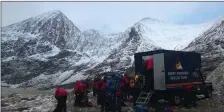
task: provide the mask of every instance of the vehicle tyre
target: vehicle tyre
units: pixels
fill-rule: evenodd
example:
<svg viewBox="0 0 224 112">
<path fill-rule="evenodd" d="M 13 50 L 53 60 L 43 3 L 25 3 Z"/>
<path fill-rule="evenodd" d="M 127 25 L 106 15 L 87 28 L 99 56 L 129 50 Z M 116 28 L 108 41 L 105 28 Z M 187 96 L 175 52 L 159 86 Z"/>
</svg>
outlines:
<svg viewBox="0 0 224 112">
<path fill-rule="evenodd" d="M 177 95 L 174 95 L 172 98 L 172 103 L 177 106 L 178 105 L 182 104 L 181 103 L 181 99 L 182 100 L 181 96 Z"/>
</svg>

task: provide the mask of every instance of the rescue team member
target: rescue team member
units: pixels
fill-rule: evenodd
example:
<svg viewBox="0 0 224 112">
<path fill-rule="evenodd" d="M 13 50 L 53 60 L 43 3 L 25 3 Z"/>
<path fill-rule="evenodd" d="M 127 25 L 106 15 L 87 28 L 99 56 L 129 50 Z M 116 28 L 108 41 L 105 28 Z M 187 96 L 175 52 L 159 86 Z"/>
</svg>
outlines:
<svg viewBox="0 0 224 112">
<path fill-rule="evenodd" d="M 57 99 L 57 103 L 58 102 L 56 107 L 54 111 L 52 112 L 66 112 L 66 107 L 67 109 L 66 104 L 66 102 L 68 93 L 65 89 L 61 88 L 57 88 L 55 92 L 55 98 Z"/>
<path fill-rule="evenodd" d="M 96 96 L 97 95 L 97 105 L 99 105 L 99 99 L 98 101 L 99 97 L 97 94 L 98 94 L 99 90 L 99 81 L 101 81 L 97 78 L 94 78 L 92 87 L 93 89 L 93 96 Z"/>
<path fill-rule="evenodd" d="M 134 78 L 135 79 L 134 77 L 130 79 L 129 86 L 130 93 L 133 98 L 134 94 L 134 90 L 135 92 L 134 87 L 134 80 L 135 82 Z"/>
<path fill-rule="evenodd" d="M 87 81 L 89 80 L 84 80 L 82 81 L 83 85 L 83 92 L 84 94 L 82 99 L 81 100 L 81 106 L 85 107 L 88 106 L 88 102 L 89 104 L 88 99 L 88 94 L 89 90 L 88 92 L 89 86 L 89 85 Z"/>
<path fill-rule="evenodd" d="M 145 80 L 145 86 L 144 91 L 148 92 L 154 88 L 153 85 L 153 57 L 152 57 L 147 60 L 146 61 L 144 73 L 145 78 L 146 82 Z"/>
<path fill-rule="evenodd" d="M 187 85 L 189 86 L 185 86 L 185 89 L 186 93 L 184 99 L 184 104 L 186 107 L 190 107 L 190 105 L 196 106 L 196 92 L 195 88 L 191 85 Z"/>
<path fill-rule="evenodd" d="M 120 84 L 118 85 L 120 85 L 117 92 L 117 96 L 120 100 L 120 102 L 119 102 L 122 106 L 126 106 L 124 102 L 127 98 L 126 96 L 125 98 L 125 90 L 126 86 L 125 88 L 126 84 L 126 83 L 124 79 L 121 79 Z"/>
<path fill-rule="evenodd" d="M 93 96 L 96 96 L 97 91 L 97 87 L 98 85 L 97 84 L 98 80 L 94 79 L 93 82 Z"/>
<path fill-rule="evenodd" d="M 101 92 L 101 89 L 100 89 L 103 81 L 102 80 L 98 80 L 97 83 L 96 88 L 97 94 L 96 92 L 97 98 L 97 105 L 98 105 L 102 104 L 100 103 L 101 101 L 99 100 L 101 100 L 100 96 Z"/>
<path fill-rule="evenodd" d="M 89 90 L 90 88 L 90 86 L 88 82 L 90 81 L 88 79 L 84 81 L 86 90 Z"/>
<path fill-rule="evenodd" d="M 144 78 L 140 75 L 137 76 L 136 74 L 137 78 L 134 79 L 136 79 L 134 85 L 134 93 L 133 97 L 134 105 L 133 103 L 134 107 L 136 105 L 136 101 L 141 92 L 143 84 L 143 79 L 141 78 Z"/>
<path fill-rule="evenodd" d="M 99 99 L 100 97 L 101 111 L 102 112 L 104 112 L 106 105 L 106 99 L 105 101 L 106 97 L 106 87 L 107 81 L 105 77 L 102 83 L 100 88 L 100 92 L 99 97 L 100 95 Z"/>
<path fill-rule="evenodd" d="M 117 90 L 116 95 L 116 108 L 118 112 L 121 112 L 121 106 L 125 106 L 124 102 L 123 97 L 124 94 L 122 90 L 124 86 L 123 84 L 124 84 L 121 80 L 120 84 L 120 88 Z"/>
<path fill-rule="evenodd" d="M 106 85 L 106 93 L 107 97 L 106 95 L 107 102 L 106 109 L 108 110 L 112 110 L 110 111 L 115 112 L 117 111 L 121 112 L 121 102 L 119 97 L 121 93 L 121 91 L 119 91 L 120 87 L 120 82 L 122 79 L 119 75 L 115 74 L 115 75 L 111 77 L 108 81 Z"/>
<path fill-rule="evenodd" d="M 123 88 L 124 92 L 124 99 L 126 102 L 128 97 L 129 97 L 130 92 L 129 85 L 129 81 L 127 73 L 126 75 L 125 73 L 123 78 L 124 84 L 124 90 Z"/>
<path fill-rule="evenodd" d="M 85 96 L 85 88 L 83 82 L 79 81 L 77 81 L 75 86 L 74 91 L 76 97 L 75 100 L 75 104 L 73 105 L 77 106 L 75 105 L 81 106 L 82 105 L 81 101 Z"/>
<path fill-rule="evenodd" d="M 75 85 L 73 89 L 73 91 L 75 95 L 75 99 L 74 106 L 76 106 L 80 104 L 79 89 L 78 91 L 80 82 L 78 80 L 77 82 L 76 80 Z"/>
</svg>

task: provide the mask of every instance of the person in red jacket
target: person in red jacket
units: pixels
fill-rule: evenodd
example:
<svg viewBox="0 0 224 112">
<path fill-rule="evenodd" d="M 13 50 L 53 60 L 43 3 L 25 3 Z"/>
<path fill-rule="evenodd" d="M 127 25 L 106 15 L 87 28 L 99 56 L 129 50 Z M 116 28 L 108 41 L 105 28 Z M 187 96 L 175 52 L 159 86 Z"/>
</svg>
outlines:
<svg viewBox="0 0 224 112">
<path fill-rule="evenodd" d="M 66 107 L 67 109 L 66 103 L 68 92 L 63 88 L 57 88 L 55 92 L 55 98 L 57 99 L 57 103 L 58 102 L 56 107 L 54 111 L 52 112 L 66 112 Z"/>
<path fill-rule="evenodd" d="M 74 89 L 74 92 L 76 96 L 74 106 L 79 105 L 77 106 L 81 106 L 81 102 L 82 98 L 84 98 L 85 89 L 84 85 L 81 81 L 77 81 Z"/>
</svg>

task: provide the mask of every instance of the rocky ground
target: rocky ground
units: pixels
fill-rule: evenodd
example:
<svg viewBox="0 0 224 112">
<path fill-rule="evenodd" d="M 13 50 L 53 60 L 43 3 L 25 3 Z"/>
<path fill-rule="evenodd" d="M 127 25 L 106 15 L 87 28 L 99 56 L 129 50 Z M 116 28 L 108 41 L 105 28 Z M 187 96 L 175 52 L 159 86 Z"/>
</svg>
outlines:
<svg viewBox="0 0 224 112">
<path fill-rule="evenodd" d="M 56 101 L 54 97 L 54 89 L 50 90 L 40 90 L 29 88 L 31 89 L 24 89 L 6 88 L 2 88 L 1 101 L 1 111 L 4 112 L 52 112 L 54 109 L 56 105 Z M 203 99 L 205 100 L 200 100 L 197 102 L 198 106 L 197 107 L 188 109 L 180 106 L 181 107 L 175 107 L 175 112 L 224 112 L 224 102 L 222 101 L 218 101 L 215 99 Z M 88 107 L 84 108 L 78 107 L 73 107 L 74 100 L 72 94 L 70 93 L 68 97 L 67 104 L 68 112 L 100 112 L 100 106 L 96 106 L 96 98 L 92 97 L 92 93 L 89 94 L 90 101 L 93 103 L 93 107 Z M 127 103 L 128 106 L 122 108 L 123 112 L 134 112 L 134 109 L 129 105 L 131 104 Z M 220 100 L 220 97 L 215 97 Z M 71 92 L 73 90 L 67 90 Z"/>
</svg>

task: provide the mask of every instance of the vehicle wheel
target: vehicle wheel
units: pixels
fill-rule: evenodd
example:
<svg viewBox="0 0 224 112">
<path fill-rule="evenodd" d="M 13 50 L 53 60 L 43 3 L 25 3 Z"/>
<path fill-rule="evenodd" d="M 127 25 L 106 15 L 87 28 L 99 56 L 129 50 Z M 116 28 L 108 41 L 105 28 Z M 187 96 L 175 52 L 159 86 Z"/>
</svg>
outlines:
<svg viewBox="0 0 224 112">
<path fill-rule="evenodd" d="M 211 89 L 207 89 L 205 95 L 206 98 L 212 98 L 212 90 Z"/>
<path fill-rule="evenodd" d="M 174 97 L 173 95 L 172 101 L 174 105 L 180 105 L 181 103 L 181 96 L 175 95 Z"/>
</svg>

